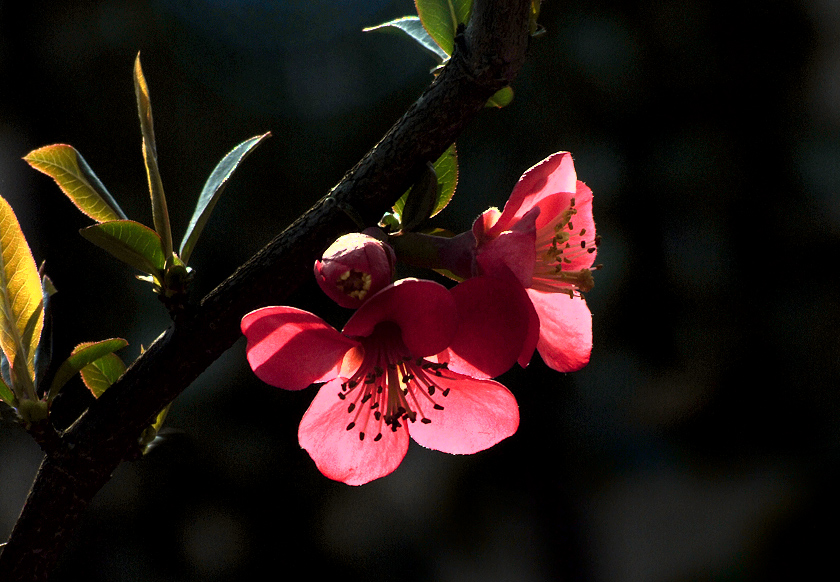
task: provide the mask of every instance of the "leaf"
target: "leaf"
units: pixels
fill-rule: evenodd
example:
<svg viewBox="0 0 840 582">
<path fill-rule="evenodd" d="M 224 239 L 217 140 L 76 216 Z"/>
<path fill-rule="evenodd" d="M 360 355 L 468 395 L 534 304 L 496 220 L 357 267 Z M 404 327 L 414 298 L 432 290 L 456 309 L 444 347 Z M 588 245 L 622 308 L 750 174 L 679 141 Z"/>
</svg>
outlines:
<svg viewBox="0 0 840 582">
<path fill-rule="evenodd" d="M 16 399 L 14 394 L 4 380 L 0 377 L 0 400 L 1 400 L 11 407 L 15 407 L 16 403 Z"/>
<path fill-rule="evenodd" d="M 94 244 L 107 251 L 118 259 L 162 281 L 165 261 L 165 256 L 160 236 L 154 231 L 142 224 L 128 220 L 122 220 L 97 224 L 80 230 L 80 234 Z"/>
<path fill-rule="evenodd" d="M 509 85 L 499 90 L 489 99 L 485 105 L 485 107 L 494 107 L 501 108 L 507 106 L 513 99 L 514 94 L 513 90 Z"/>
<path fill-rule="evenodd" d="M 439 188 L 438 197 L 430 216 L 435 216 L 445 208 L 454 195 L 457 184 L 458 174 L 457 151 L 455 144 L 452 144 L 434 164 L 435 173 L 437 174 Z M 392 209 L 394 213 L 399 217 L 401 222 L 408 193 L 407 191 L 395 204 Z"/>
<path fill-rule="evenodd" d="M 532 36 L 536 36 L 539 34 L 540 26 L 537 22 L 539 16 L 540 10 L 541 0 L 531 0 L 531 3 L 529 13 L 529 31 Z"/>
<path fill-rule="evenodd" d="M 402 212 L 401 229 L 405 231 L 413 231 L 429 218 L 437 202 L 439 190 L 439 186 L 435 169 L 431 163 L 427 163 L 419 178 L 411 188 L 407 194 Z"/>
<path fill-rule="evenodd" d="M 83 367 L 81 371 L 81 376 L 84 383 L 97 399 L 105 392 L 104 391 L 120 378 L 127 368 L 119 357 L 116 354 L 110 353 Z"/>
<path fill-rule="evenodd" d="M 120 337 L 96 342 L 83 343 L 76 346 L 68 359 L 63 362 L 57 371 L 51 384 L 48 395 L 48 400 L 52 400 L 60 390 L 74 375 L 93 362 L 126 346 L 128 342 Z"/>
<path fill-rule="evenodd" d="M 23 158 L 30 166 L 54 179 L 58 186 L 80 211 L 97 222 L 102 222 L 128 218 L 77 150 L 71 146 L 63 144 L 55 144 L 34 150 Z"/>
<path fill-rule="evenodd" d="M 143 139 L 142 144 L 143 155 L 146 168 L 151 198 L 154 227 L 162 242 L 162 246 L 165 256 L 171 256 L 173 249 L 173 245 L 167 205 L 158 166 L 152 114 L 149 92 L 147 84 L 143 74 L 138 53 L 135 61 L 134 72 L 134 83 Z"/>
<path fill-rule="evenodd" d="M 250 153 L 254 148 L 271 134 L 269 132 L 245 141 L 238 145 L 225 156 L 214 169 L 204 186 L 181 245 L 180 252 L 181 260 L 187 264 L 191 253 L 205 225 L 228 181 L 238 166 Z"/>
<path fill-rule="evenodd" d="M 363 33 L 373 31 L 404 33 L 417 42 L 424 48 L 433 54 L 441 64 L 449 58 L 449 56 L 428 33 L 417 16 L 406 16 L 375 26 L 363 29 Z"/>
<path fill-rule="evenodd" d="M 416 9 L 424 28 L 446 54 L 451 56 L 453 49 L 455 35 L 459 24 L 467 24 L 470 15 L 472 6 L 472 0 L 415 0 Z"/>
<path fill-rule="evenodd" d="M 0 197 L 0 347 L 11 364 L 13 384 L 20 383 L 27 397 L 32 400 L 36 399 L 33 382 L 34 374 L 34 355 L 43 329 L 43 313 L 38 313 L 42 300 L 41 282 L 34 260 L 12 209 L 6 200 Z M 27 325 L 32 326 L 27 333 Z"/>
</svg>

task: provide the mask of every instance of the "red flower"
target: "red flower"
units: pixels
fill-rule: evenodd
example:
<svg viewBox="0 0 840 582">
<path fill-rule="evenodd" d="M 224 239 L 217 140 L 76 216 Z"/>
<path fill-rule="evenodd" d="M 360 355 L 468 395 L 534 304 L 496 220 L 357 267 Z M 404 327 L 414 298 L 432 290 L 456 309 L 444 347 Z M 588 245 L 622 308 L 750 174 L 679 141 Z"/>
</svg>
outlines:
<svg viewBox="0 0 840 582">
<path fill-rule="evenodd" d="M 494 208 L 483 213 L 474 223 L 472 232 L 476 242 L 473 270 L 488 274 L 512 271 L 524 286 L 539 317 L 540 331 L 537 349 L 547 364 L 554 369 L 566 372 L 578 370 L 588 363 L 592 345 L 592 329 L 591 314 L 581 293 L 590 290 L 594 283 L 591 272 L 596 255 L 598 242 L 592 211 L 592 192 L 584 183 L 577 180 L 571 154 L 562 151 L 549 157 L 525 172 L 516 185 L 502 213 Z"/>
<path fill-rule="evenodd" d="M 248 340 L 247 356 L 252 369 L 264 382 L 293 391 L 317 382 L 325 382 L 302 419 L 297 436 L 324 476 L 349 484 L 360 485 L 393 472 L 406 453 L 410 437 L 427 448 L 455 454 L 469 454 L 484 450 L 516 432 L 519 420 L 518 407 L 512 394 L 498 382 L 469 376 L 465 372 L 485 377 L 506 371 L 535 341 L 535 316 L 521 287 L 500 279 L 479 277 L 448 290 L 435 282 L 412 279 L 401 280 L 376 293 L 360 307 L 340 333 L 313 314 L 290 307 L 268 307 L 251 312 L 242 319 L 242 329 Z M 446 363 L 436 356 L 442 352 L 451 358 Z"/>
</svg>

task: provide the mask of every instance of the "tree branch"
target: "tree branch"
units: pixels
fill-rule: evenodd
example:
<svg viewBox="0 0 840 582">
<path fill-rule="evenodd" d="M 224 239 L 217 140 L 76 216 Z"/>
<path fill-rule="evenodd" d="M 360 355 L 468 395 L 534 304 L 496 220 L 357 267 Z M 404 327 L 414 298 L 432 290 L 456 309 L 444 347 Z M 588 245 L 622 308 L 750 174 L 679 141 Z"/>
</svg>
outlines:
<svg viewBox="0 0 840 582">
<path fill-rule="evenodd" d="M 266 305 L 284 303 L 312 274 L 312 264 L 324 248 L 340 235 L 357 228 L 341 208 L 351 207 L 369 224 L 373 224 L 412 183 L 426 163 L 437 159 L 476 115 L 491 95 L 512 81 L 524 61 L 528 38 L 528 12 L 530 0 L 475 0 L 471 21 L 447 66 L 383 139 L 320 201 L 202 300 L 195 312 L 176 321 L 78 421 L 61 435 L 60 444 L 45 457 L 17 524 L 0 557 L 0 581 L 45 581 L 91 500 L 121 462 L 137 450 L 137 439 L 159 410 L 179 394 L 240 337 L 239 320 L 247 312 Z"/>
</svg>

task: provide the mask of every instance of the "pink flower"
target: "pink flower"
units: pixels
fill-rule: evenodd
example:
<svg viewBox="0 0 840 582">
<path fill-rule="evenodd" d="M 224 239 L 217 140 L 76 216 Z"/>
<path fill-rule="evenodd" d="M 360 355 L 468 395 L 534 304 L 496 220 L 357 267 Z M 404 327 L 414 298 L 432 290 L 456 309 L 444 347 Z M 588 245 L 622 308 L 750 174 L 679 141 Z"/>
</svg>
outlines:
<svg viewBox="0 0 840 582">
<path fill-rule="evenodd" d="M 425 447 L 453 454 L 471 454 L 488 448 L 517 431 L 519 416 L 515 398 L 502 384 L 483 378 L 503 372 L 536 343 L 535 315 L 529 315 L 530 304 L 520 285 L 492 277 L 479 277 L 448 290 L 435 282 L 412 279 L 401 280 L 376 293 L 357 310 L 340 333 L 315 315 L 290 307 L 266 307 L 247 314 L 242 321 L 242 329 L 248 340 L 247 358 L 256 375 L 269 384 L 291 390 L 302 389 L 313 383 L 324 382 L 299 425 L 298 439 L 324 475 L 347 484 L 359 485 L 393 472 L 407 452 L 409 436 Z M 439 361 L 438 354 L 450 356 L 449 362 Z M 461 370 L 476 374 L 478 378 L 467 375 Z"/>
<path fill-rule="evenodd" d="M 467 233 L 451 239 L 450 248 L 442 248 L 440 255 L 444 262 L 463 272 L 468 267 L 471 274 L 514 275 L 525 288 L 539 317 L 539 338 L 537 349 L 548 366 L 556 370 L 566 372 L 578 370 L 588 363 L 592 345 L 592 327 L 591 314 L 582 294 L 593 287 L 592 270 L 598 244 L 592 212 L 592 192 L 585 184 L 577 180 L 571 154 L 561 152 L 552 155 L 530 169 L 520 178 L 502 212 L 492 208 L 484 212 L 474 223 L 471 236 Z"/>
<path fill-rule="evenodd" d="M 315 263 L 314 270 L 316 279 L 322 290 L 342 307 L 357 308 L 368 298 L 391 283 L 394 273 L 396 259 L 391 247 L 377 239 L 364 233 L 351 233 L 338 238 L 324 253 L 321 259 Z"/>
</svg>

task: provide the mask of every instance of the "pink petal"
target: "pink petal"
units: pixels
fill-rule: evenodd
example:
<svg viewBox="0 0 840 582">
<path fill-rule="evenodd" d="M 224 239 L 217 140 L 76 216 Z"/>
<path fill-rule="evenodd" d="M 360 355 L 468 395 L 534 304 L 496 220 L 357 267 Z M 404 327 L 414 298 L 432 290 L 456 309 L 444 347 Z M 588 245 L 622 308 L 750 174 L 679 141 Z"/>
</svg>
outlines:
<svg viewBox="0 0 840 582">
<path fill-rule="evenodd" d="M 385 288 L 373 296 L 357 310 L 344 327 L 343 334 L 352 337 L 365 337 L 370 336 L 377 324 L 386 321 L 392 322 L 400 326 L 403 341 L 414 357 L 423 357 L 437 353 L 448 346 L 458 327 L 457 310 L 454 298 L 444 286 L 432 281 L 413 279 L 402 279 Z"/>
<path fill-rule="evenodd" d="M 463 282 L 454 287 L 451 292 L 458 306 L 459 328 L 447 352 L 441 359 L 449 362 L 450 369 L 456 372 L 480 378 L 495 377 L 507 371 L 520 359 L 530 345 L 529 360 L 536 344 L 535 337 L 538 333 L 539 323 L 528 295 L 519 282 L 508 272 L 506 276 L 479 276 Z"/>
<path fill-rule="evenodd" d="M 340 371 L 345 354 L 360 344 L 355 341 L 345 337 L 314 314 L 293 307 L 276 306 L 262 308 L 248 314 L 242 319 L 241 328 L 247 339 L 247 359 L 256 375 L 266 383 L 289 390 L 301 390 L 315 382 L 328 380 L 336 377 Z"/>
<path fill-rule="evenodd" d="M 442 377 L 436 378 L 441 389 L 451 389 L 447 397 L 435 396 L 435 402 L 443 406 L 443 410 L 436 410 L 429 406 L 423 408 L 423 414 L 432 421 L 428 424 L 423 424 L 419 420 L 409 425 L 411 437 L 419 444 L 428 448 L 454 454 L 471 454 L 488 448 L 515 433 L 519 424 L 519 410 L 514 396 L 500 383 L 490 380 L 479 380 L 445 371 Z"/>
<path fill-rule="evenodd" d="M 535 222 L 541 213 L 538 207 L 528 212 L 525 216 L 514 225 L 513 229 L 501 233 L 495 238 L 480 245 L 476 259 L 481 268 L 482 273 L 497 275 L 503 272 L 511 271 L 524 287 L 530 287 L 536 261 L 536 233 Z"/>
<path fill-rule="evenodd" d="M 364 440 L 360 440 L 360 432 L 364 427 L 356 426 L 351 430 L 346 429 L 356 416 L 347 412 L 347 402 L 338 398 L 343 379 L 336 379 L 321 388 L 302 419 L 298 433 L 299 443 L 309 454 L 320 471 L 327 477 L 351 485 L 360 485 L 386 475 L 395 470 L 406 454 L 409 438 L 406 430 L 383 430 L 381 440 L 374 442 L 375 432 L 367 433 Z M 360 416 L 356 421 L 358 426 L 363 423 Z"/>
<path fill-rule="evenodd" d="M 483 213 L 473 222 L 472 230 L 475 240 L 480 244 L 485 242 L 489 237 L 488 233 L 498 221 L 501 216 L 501 212 L 496 208 L 490 208 Z"/>
<path fill-rule="evenodd" d="M 558 152 L 548 157 L 525 172 L 514 188 L 501 216 L 492 228 L 491 236 L 495 236 L 505 230 L 509 230 L 514 223 L 527 212 L 541 201 L 544 197 L 561 192 L 573 193 L 576 189 L 576 175 L 571 154 L 567 152 Z"/>
<path fill-rule="evenodd" d="M 592 345 L 592 320 L 591 313 L 584 299 L 578 296 L 572 298 L 562 293 L 546 293 L 528 289 L 528 294 L 539 316 L 540 322 L 540 336 L 537 349 L 547 365 L 557 371 L 570 372 L 579 370 L 589 362 Z"/>
</svg>

